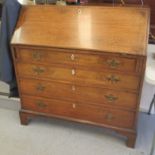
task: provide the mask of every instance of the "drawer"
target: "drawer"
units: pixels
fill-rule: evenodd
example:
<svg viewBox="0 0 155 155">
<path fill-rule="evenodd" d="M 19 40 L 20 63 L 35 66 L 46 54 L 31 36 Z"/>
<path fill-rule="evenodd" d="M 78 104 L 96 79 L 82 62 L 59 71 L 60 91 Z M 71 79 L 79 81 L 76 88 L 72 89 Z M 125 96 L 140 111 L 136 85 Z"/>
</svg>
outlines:
<svg viewBox="0 0 155 155">
<path fill-rule="evenodd" d="M 26 94 L 30 95 L 43 97 L 50 98 L 54 98 L 64 100 L 68 100 L 75 101 L 75 93 L 73 89 L 74 89 L 72 85 L 58 83 L 54 82 L 50 82 L 38 80 L 23 79 L 19 81 L 20 85 L 20 89 L 22 93 L 22 94 Z"/>
<path fill-rule="evenodd" d="M 18 60 L 22 62 L 31 62 L 41 64 L 52 64 L 50 63 L 57 64 L 73 64 L 75 62 L 74 59 L 74 52 L 70 51 L 71 52 L 65 52 L 68 50 L 60 50 L 56 49 L 50 50 L 32 49 L 22 48 L 21 50 L 19 47 L 17 54 L 16 52 L 17 56 L 16 55 L 17 59 Z"/>
<path fill-rule="evenodd" d="M 54 115 L 56 115 L 64 117 L 68 117 L 74 119 L 78 119 L 86 121 L 94 122 L 95 123 L 111 125 L 113 126 L 127 128 L 133 128 L 134 126 L 134 121 L 135 113 L 131 112 L 118 110 L 114 110 L 96 106 L 88 105 L 78 104 L 74 102 L 67 102 L 59 100 L 50 100 L 44 99 L 39 97 L 39 98 L 34 97 L 22 96 L 22 109 L 38 112 Z"/>
<path fill-rule="evenodd" d="M 89 103 L 101 105 L 107 106 L 111 108 L 125 108 L 131 110 L 131 109 L 134 110 L 137 106 L 137 94 L 133 93 L 130 93 L 122 91 L 117 91 L 106 89 L 92 87 L 74 86 L 74 90 L 76 95 L 76 101 L 79 103 Z"/>
<path fill-rule="evenodd" d="M 100 104 L 112 107 L 118 108 L 123 107 L 128 109 L 132 109 L 136 108 L 137 104 L 137 98 L 136 94 L 132 93 L 129 93 L 121 91 L 114 91 L 106 89 L 89 87 L 77 86 L 73 84 L 66 84 L 54 82 L 49 82 L 33 80 L 26 79 L 22 79 L 21 81 L 20 79 L 20 86 L 22 94 L 26 94 L 36 96 L 40 96 L 50 98 L 60 99 L 64 100 L 77 101 L 75 102 L 86 104 L 84 103 Z"/>
<path fill-rule="evenodd" d="M 72 68 L 66 68 L 51 66 L 30 64 L 18 63 L 17 63 L 16 67 L 18 74 L 19 77 L 29 77 L 42 79 L 55 80 L 63 81 L 67 81 L 71 82 L 74 81 L 74 75 L 75 70 Z"/>
<path fill-rule="evenodd" d="M 120 89 L 120 90 L 124 89 L 128 89 L 136 91 L 139 89 L 139 85 L 140 77 L 138 76 L 123 74 L 109 71 L 99 72 L 94 71 L 84 70 L 75 69 L 75 83 L 78 84 L 80 83 L 82 85 L 88 84 L 91 85 L 95 85 L 99 87 L 103 87 L 111 89 Z"/>
<path fill-rule="evenodd" d="M 47 64 L 62 64 L 75 65 L 84 66 L 89 68 L 94 67 L 92 68 L 102 69 L 104 68 L 117 70 L 122 71 L 136 72 L 136 67 L 138 60 L 136 57 L 127 57 L 117 54 L 106 54 L 104 53 L 99 55 L 95 54 L 91 54 L 85 53 L 83 50 L 83 53 L 78 53 L 78 51 L 72 50 L 57 50 L 59 49 L 48 50 L 28 49 L 19 49 L 18 53 L 17 51 L 18 56 L 17 56 L 20 61 L 23 62 L 29 62 Z"/>
<path fill-rule="evenodd" d="M 72 68 L 65 68 L 52 66 L 38 65 L 29 64 L 17 63 L 16 68 L 17 66 L 17 70 L 19 77 L 24 77 L 35 78 L 44 79 L 60 81 L 67 81 L 71 83 L 75 82 L 76 84 L 87 85 L 96 85 L 99 87 L 107 87 L 113 89 L 127 89 L 138 90 L 139 86 L 139 76 L 129 75 L 118 73 L 120 74 L 113 72 L 100 72 L 88 70 L 82 70 L 74 67 Z"/>
</svg>

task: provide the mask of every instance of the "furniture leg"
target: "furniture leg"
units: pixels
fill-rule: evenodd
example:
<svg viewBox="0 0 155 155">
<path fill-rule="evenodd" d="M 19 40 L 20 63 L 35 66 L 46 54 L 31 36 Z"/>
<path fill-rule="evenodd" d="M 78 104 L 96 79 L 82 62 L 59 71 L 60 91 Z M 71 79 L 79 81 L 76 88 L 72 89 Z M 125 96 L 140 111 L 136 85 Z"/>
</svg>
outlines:
<svg viewBox="0 0 155 155">
<path fill-rule="evenodd" d="M 127 139 L 126 143 L 128 147 L 133 148 L 135 147 L 136 137 L 136 132 L 129 132 L 119 131 L 119 133 L 127 137 Z"/>
<path fill-rule="evenodd" d="M 128 138 L 127 142 L 127 146 L 133 148 L 135 147 L 136 138 L 136 134 L 132 133 L 133 134 L 128 134 L 127 138 Z"/>
<path fill-rule="evenodd" d="M 29 119 L 29 117 L 27 113 L 20 111 L 19 113 L 20 117 L 20 121 L 22 125 L 28 125 Z"/>
</svg>

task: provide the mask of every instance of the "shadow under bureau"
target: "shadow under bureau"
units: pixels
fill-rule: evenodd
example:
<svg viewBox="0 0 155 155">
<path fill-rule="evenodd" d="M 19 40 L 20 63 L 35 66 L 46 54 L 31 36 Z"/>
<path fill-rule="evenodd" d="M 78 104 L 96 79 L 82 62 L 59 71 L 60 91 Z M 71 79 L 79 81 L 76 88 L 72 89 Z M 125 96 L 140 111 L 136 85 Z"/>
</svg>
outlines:
<svg viewBox="0 0 155 155">
<path fill-rule="evenodd" d="M 22 124 L 27 125 L 29 118 L 36 116 L 50 116 L 99 126 L 113 129 L 119 133 L 128 137 L 127 144 L 130 148 L 134 146 L 136 137 L 136 124 L 145 67 L 147 43 L 148 42 L 149 14 L 149 9 L 142 7 L 115 7 L 93 6 L 50 6 L 23 6 L 21 10 L 19 19 L 11 41 L 12 51 L 19 91 L 20 91 L 21 105 L 20 116 Z"/>
</svg>

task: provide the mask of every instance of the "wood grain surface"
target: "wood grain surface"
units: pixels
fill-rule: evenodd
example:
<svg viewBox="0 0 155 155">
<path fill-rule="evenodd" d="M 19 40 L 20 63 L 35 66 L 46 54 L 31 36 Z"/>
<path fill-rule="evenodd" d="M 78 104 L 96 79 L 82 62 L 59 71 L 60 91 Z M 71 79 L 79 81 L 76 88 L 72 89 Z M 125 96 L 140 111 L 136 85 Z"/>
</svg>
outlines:
<svg viewBox="0 0 155 155">
<path fill-rule="evenodd" d="M 128 7 L 124 7 L 90 6 L 86 7 L 82 6 L 43 6 L 23 6 L 19 22 L 12 39 L 12 44 L 24 45 L 43 46 L 52 47 L 82 49 L 86 49 L 102 51 L 115 52 L 123 52 L 129 54 L 141 55 L 145 55 L 146 48 L 146 44 L 149 27 L 149 21 L 148 23 L 150 13 L 148 8 Z"/>
</svg>

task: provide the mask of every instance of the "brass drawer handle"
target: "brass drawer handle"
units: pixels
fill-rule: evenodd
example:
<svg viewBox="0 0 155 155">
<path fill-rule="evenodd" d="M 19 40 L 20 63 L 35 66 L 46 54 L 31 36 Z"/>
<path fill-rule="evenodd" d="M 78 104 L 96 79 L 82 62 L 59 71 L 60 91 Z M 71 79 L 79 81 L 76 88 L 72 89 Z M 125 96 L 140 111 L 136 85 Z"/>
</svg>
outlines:
<svg viewBox="0 0 155 155">
<path fill-rule="evenodd" d="M 37 101 L 36 104 L 38 107 L 43 108 L 47 107 L 47 106 L 44 102 L 40 101 Z"/>
<path fill-rule="evenodd" d="M 108 63 L 109 67 L 113 68 L 117 68 L 120 64 L 120 61 L 119 61 L 115 59 L 109 59 L 111 60 L 107 60 L 107 65 Z"/>
<path fill-rule="evenodd" d="M 37 75 L 41 75 L 40 74 L 45 72 L 45 69 L 40 67 L 33 67 L 33 72 L 37 74 Z"/>
<path fill-rule="evenodd" d="M 39 61 L 37 60 L 41 60 L 42 56 L 41 53 L 37 52 L 33 52 L 32 55 L 32 57 L 33 59 Z"/>
<path fill-rule="evenodd" d="M 112 75 L 110 75 L 106 77 L 107 80 L 113 83 L 116 83 L 120 81 L 120 78 L 118 76 Z"/>
<path fill-rule="evenodd" d="M 39 84 L 38 84 L 36 88 L 38 92 L 39 91 L 42 92 L 46 89 L 45 88 L 43 85 Z"/>
<path fill-rule="evenodd" d="M 119 99 L 117 98 L 119 97 L 114 96 L 111 94 L 107 95 L 105 95 L 105 99 L 106 98 L 108 102 L 113 102 Z"/>
<path fill-rule="evenodd" d="M 106 113 L 105 119 L 108 121 L 112 121 L 115 117 L 110 113 L 108 113 L 107 115 Z"/>
</svg>

